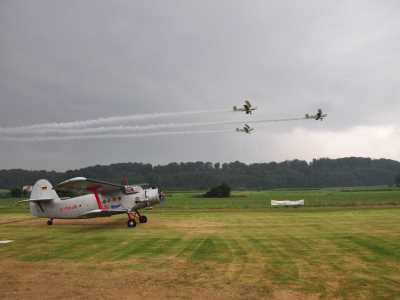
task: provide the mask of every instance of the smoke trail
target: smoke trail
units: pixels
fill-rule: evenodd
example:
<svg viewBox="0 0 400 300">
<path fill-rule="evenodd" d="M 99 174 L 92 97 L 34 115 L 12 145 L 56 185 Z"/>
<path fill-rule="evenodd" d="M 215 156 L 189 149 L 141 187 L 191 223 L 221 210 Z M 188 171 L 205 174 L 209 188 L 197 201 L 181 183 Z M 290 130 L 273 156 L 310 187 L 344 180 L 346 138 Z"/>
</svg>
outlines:
<svg viewBox="0 0 400 300">
<path fill-rule="evenodd" d="M 18 134 L 33 134 L 37 135 L 58 134 L 83 135 L 88 134 L 102 134 L 116 132 L 127 132 L 148 130 L 165 129 L 172 128 L 197 127 L 201 127 L 221 125 L 225 125 L 242 124 L 247 122 L 251 124 L 256 123 L 283 122 L 302 120 L 307 119 L 303 117 L 301 118 L 270 119 L 256 120 L 248 122 L 244 120 L 236 121 L 224 121 L 202 122 L 180 123 L 153 124 L 145 125 L 126 126 L 122 125 L 118 126 L 98 127 L 85 128 L 77 129 L 75 128 L 71 129 L 67 128 L 63 129 L 59 128 L 38 128 L 25 130 L 21 130 L 17 132 L 2 132 L 7 136 L 18 136 Z M 0 134 L 2 133 L 0 130 Z"/>
<path fill-rule="evenodd" d="M 192 134 L 205 134 L 235 132 L 231 129 L 225 129 L 223 130 L 212 130 L 190 131 L 164 131 L 158 132 L 140 133 L 134 134 L 130 133 L 126 134 L 118 134 L 86 135 L 64 136 L 42 136 L 20 137 L 0 137 L 0 140 L 6 141 L 27 142 L 55 141 L 81 140 L 103 139 L 124 138 L 150 137 L 155 136 L 179 135 Z"/>
<path fill-rule="evenodd" d="M 38 130 L 43 129 L 62 129 L 81 128 L 85 128 L 93 126 L 97 126 L 141 120 L 177 116 L 192 115 L 210 113 L 208 114 L 226 112 L 230 110 L 200 110 L 198 111 L 190 111 L 176 112 L 160 113 L 140 114 L 121 116 L 108 117 L 102 118 L 79 121 L 66 122 L 54 123 L 46 123 L 23 126 L 15 127 L 0 127 L 0 133 L 11 133 L 26 132 Z"/>
</svg>

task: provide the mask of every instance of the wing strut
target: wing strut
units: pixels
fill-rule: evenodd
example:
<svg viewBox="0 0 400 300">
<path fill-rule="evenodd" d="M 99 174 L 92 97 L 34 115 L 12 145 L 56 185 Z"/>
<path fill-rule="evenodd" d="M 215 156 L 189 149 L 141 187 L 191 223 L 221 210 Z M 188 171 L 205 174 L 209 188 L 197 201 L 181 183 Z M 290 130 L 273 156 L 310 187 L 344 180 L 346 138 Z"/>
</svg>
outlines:
<svg viewBox="0 0 400 300">
<path fill-rule="evenodd" d="M 99 208 L 101 210 L 105 210 L 102 202 L 99 195 L 98 191 L 99 190 L 95 187 L 91 188 L 88 188 L 88 190 L 94 194 Z"/>
</svg>

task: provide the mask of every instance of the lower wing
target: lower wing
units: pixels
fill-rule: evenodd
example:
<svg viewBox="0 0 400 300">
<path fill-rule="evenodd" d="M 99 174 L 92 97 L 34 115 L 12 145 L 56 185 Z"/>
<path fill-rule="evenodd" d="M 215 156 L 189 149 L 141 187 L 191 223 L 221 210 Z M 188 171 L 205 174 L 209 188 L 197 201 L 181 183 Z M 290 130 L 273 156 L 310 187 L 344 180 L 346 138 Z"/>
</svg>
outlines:
<svg viewBox="0 0 400 300">
<path fill-rule="evenodd" d="M 105 210 L 97 209 L 96 210 L 92 210 L 84 213 L 84 214 L 81 215 L 81 217 L 86 218 L 105 217 L 108 217 L 113 215 L 126 213 L 129 211 L 125 209 L 109 209 Z"/>
</svg>

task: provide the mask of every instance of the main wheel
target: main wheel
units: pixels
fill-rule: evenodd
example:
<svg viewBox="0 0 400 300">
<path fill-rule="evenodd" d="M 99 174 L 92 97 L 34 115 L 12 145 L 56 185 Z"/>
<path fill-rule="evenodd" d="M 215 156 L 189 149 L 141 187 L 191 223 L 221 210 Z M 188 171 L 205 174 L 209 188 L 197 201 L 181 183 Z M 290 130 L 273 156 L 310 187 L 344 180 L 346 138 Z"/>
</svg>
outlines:
<svg viewBox="0 0 400 300">
<path fill-rule="evenodd" d="M 47 222 L 47 226 L 48 224 L 49 226 L 53 224 L 53 220 L 51 219 L 50 218 Z"/>
<path fill-rule="evenodd" d="M 139 218 L 139 222 L 142 223 L 147 223 L 147 217 L 143 215 L 142 214 Z"/>
<path fill-rule="evenodd" d="M 127 225 L 129 227 L 135 227 L 136 225 L 136 221 L 132 219 L 133 220 L 128 220 Z"/>
</svg>

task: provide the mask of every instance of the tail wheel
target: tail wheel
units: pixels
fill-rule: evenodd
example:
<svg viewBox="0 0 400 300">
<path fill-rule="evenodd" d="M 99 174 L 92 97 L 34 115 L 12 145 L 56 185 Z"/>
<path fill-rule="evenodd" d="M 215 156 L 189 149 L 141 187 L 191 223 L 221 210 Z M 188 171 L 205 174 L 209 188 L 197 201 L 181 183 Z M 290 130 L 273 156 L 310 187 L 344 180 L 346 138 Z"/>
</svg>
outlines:
<svg viewBox="0 0 400 300">
<path fill-rule="evenodd" d="M 127 226 L 130 227 L 135 227 L 136 225 L 136 221 L 133 219 L 129 220 L 128 219 Z"/>
<path fill-rule="evenodd" d="M 139 222 L 142 223 L 147 223 L 147 217 L 143 215 L 142 214 L 139 218 Z"/>
<path fill-rule="evenodd" d="M 47 225 L 50 225 L 48 226 L 53 225 L 53 221 L 54 220 L 50 219 L 47 221 Z"/>
</svg>

